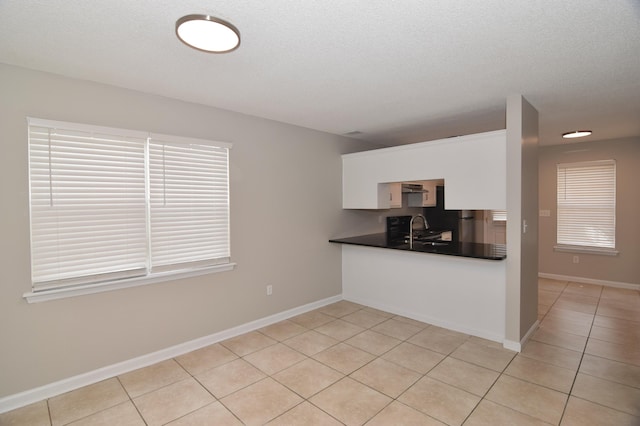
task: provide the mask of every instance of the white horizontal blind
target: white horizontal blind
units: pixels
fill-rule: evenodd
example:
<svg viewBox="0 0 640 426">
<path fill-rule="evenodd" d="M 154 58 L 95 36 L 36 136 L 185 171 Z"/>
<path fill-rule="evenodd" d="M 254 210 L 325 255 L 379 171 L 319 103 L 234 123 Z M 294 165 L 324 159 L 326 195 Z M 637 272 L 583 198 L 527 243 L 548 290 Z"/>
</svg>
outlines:
<svg viewBox="0 0 640 426">
<path fill-rule="evenodd" d="M 97 282 L 110 279 L 144 274 L 146 269 L 146 254 L 147 246 L 146 229 L 144 157 L 145 137 L 143 133 L 34 119 L 29 119 L 29 152 L 32 280 L 34 290 Z"/>
<path fill-rule="evenodd" d="M 507 214 L 506 210 L 493 210 L 491 211 L 492 217 L 492 221 L 497 222 L 506 222 L 507 218 Z"/>
<path fill-rule="evenodd" d="M 558 211 L 557 236 L 557 244 L 562 245 L 614 249 L 615 245 L 616 176 L 616 166 L 614 160 L 564 164 L 557 164 L 557 207 Z"/>
<path fill-rule="evenodd" d="M 229 199 L 228 148 L 226 144 L 194 140 L 161 135 L 151 135 L 149 147 L 150 217 L 151 257 L 152 271 L 160 272 L 169 269 L 177 269 L 186 267 L 211 265 L 229 262 L 230 253 L 229 234 Z"/>
<path fill-rule="evenodd" d="M 32 286 L 34 292 L 89 284 L 104 283 L 131 277 L 153 276 L 154 272 L 181 271 L 230 262 L 228 153 L 230 144 L 158 135 L 151 136 L 147 133 L 30 118 L 28 122 L 31 225 Z"/>
</svg>

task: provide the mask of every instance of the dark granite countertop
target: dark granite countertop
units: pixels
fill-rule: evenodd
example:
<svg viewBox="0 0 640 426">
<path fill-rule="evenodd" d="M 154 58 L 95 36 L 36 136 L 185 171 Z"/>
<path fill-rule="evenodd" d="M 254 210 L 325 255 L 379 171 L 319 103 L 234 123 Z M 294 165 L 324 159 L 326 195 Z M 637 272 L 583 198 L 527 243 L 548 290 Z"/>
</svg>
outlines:
<svg viewBox="0 0 640 426">
<path fill-rule="evenodd" d="M 464 243 L 439 241 L 427 242 L 414 242 L 413 248 L 409 248 L 409 243 L 395 243 L 388 240 L 386 233 L 380 233 L 330 240 L 328 241 L 335 243 L 355 245 L 416 252 L 434 254 L 448 255 L 491 260 L 502 260 L 506 258 L 506 245 L 500 245 L 476 243 Z"/>
</svg>

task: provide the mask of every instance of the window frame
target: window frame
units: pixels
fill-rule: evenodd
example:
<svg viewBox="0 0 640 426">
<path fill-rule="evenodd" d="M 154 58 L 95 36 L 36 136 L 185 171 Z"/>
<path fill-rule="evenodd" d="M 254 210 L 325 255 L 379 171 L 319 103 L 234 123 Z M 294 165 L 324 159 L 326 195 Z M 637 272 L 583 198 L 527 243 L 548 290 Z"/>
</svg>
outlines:
<svg viewBox="0 0 640 426">
<path fill-rule="evenodd" d="M 616 247 L 616 220 L 617 200 L 616 196 L 617 180 L 617 167 L 615 159 L 608 159 L 606 160 L 600 160 L 566 163 L 560 163 L 556 165 L 556 243 L 554 246 L 554 251 L 561 252 L 582 253 L 615 256 L 619 253 Z M 561 230 L 561 205 L 560 176 L 561 170 L 593 168 L 599 166 L 612 166 L 613 180 L 609 183 L 612 187 L 613 192 L 610 195 L 613 200 L 609 202 L 611 204 L 608 208 L 605 201 L 600 203 L 601 208 L 607 208 L 612 209 L 613 214 L 607 218 L 612 222 L 611 231 L 609 234 L 613 241 L 612 246 L 598 245 L 595 240 L 592 245 L 582 244 L 572 244 L 564 242 L 559 242 Z M 579 204 L 576 204 L 574 208 L 580 208 Z M 575 192 L 580 192 L 577 188 Z M 587 183 L 586 179 L 583 184 Z"/>
<path fill-rule="evenodd" d="M 33 206 L 32 187 L 33 183 L 32 178 L 32 145 L 31 141 L 32 127 L 39 127 L 51 129 L 64 129 L 68 131 L 87 132 L 119 137 L 123 136 L 136 138 L 137 145 L 144 139 L 144 161 L 139 172 L 143 172 L 145 176 L 144 204 L 146 205 L 145 230 L 147 245 L 144 249 L 148 267 L 143 275 L 127 276 L 101 281 L 97 279 L 83 278 L 64 280 L 57 285 L 41 281 L 35 282 L 33 275 L 31 292 L 24 293 L 23 297 L 30 303 L 38 302 L 120 289 L 232 270 L 237 265 L 231 261 L 230 226 L 230 179 L 229 154 L 232 144 L 225 142 L 198 139 L 115 128 L 49 120 L 27 117 L 27 128 L 29 136 L 27 146 L 29 162 L 29 217 L 31 264 L 33 269 Z M 221 229 L 227 234 L 222 247 L 226 247 L 226 255 L 216 260 L 189 263 L 185 266 L 177 263 L 174 268 L 166 267 L 155 270 L 151 267 L 150 246 L 152 239 L 150 221 L 151 196 L 150 181 L 150 145 L 155 143 L 188 144 L 200 146 L 206 145 L 206 149 L 218 151 L 224 160 L 218 171 L 225 173 L 219 183 L 212 187 L 223 193 L 223 200 L 220 204 L 223 212 Z M 51 172 L 51 164 L 49 159 L 49 175 Z M 84 277 L 92 277 L 91 273 Z M 197 192 L 202 192 L 199 187 Z M 178 182 L 179 186 L 184 182 Z"/>
</svg>

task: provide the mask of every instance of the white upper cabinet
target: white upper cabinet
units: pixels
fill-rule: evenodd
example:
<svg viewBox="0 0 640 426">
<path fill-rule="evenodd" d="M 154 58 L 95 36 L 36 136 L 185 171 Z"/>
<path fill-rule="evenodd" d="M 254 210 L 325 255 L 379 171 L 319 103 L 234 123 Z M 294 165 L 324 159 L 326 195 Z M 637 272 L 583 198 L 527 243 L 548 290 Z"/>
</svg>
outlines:
<svg viewBox="0 0 640 426">
<path fill-rule="evenodd" d="M 446 190 L 445 208 L 479 210 L 506 209 L 506 130 L 496 131 L 395 147 L 343 155 L 343 209 L 391 209 L 391 183 L 444 179 Z"/>
</svg>

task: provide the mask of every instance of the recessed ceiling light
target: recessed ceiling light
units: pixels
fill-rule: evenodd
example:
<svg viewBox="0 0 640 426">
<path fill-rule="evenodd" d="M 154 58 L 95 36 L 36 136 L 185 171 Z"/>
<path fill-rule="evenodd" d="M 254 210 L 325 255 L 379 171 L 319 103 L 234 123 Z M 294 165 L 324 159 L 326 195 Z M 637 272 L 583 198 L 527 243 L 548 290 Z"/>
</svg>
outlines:
<svg viewBox="0 0 640 426">
<path fill-rule="evenodd" d="M 207 15 L 194 14 L 185 16 L 176 21 L 176 34 L 180 40 L 189 46 L 195 49 L 211 53 L 226 53 L 237 49 L 240 44 L 240 34 L 237 28 L 231 24 L 223 20 Z"/>
<path fill-rule="evenodd" d="M 592 134 L 592 130 L 579 130 L 577 131 L 576 131 L 564 133 L 562 135 L 563 138 L 578 138 L 588 136 Z"/>
</svg>

